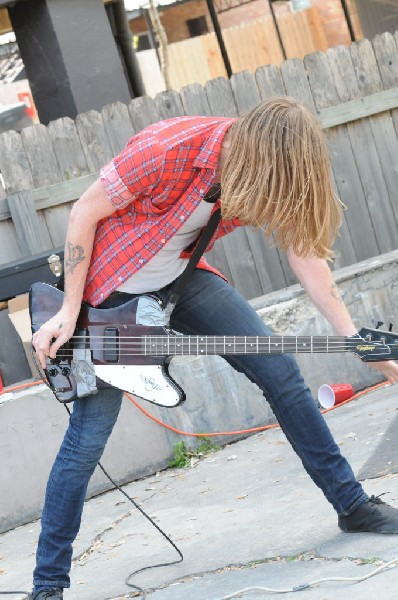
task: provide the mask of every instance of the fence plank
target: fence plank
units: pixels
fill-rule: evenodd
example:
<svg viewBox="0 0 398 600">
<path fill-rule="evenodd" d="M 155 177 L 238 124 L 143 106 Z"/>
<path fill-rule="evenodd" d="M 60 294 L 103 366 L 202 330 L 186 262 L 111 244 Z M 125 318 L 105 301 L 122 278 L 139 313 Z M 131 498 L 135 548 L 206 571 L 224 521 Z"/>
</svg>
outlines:
<svg viewBox="0 0 398 600">
<path fill-rule="evenodd" d="M 158 93 L 165 90 L 165 85 L 162 73 L 160 67 L 156 50 L 155 48 L 137 52 L 136 56 L 141 73 L 143 78 L 144 86 L 147 95 L 153 97 Z"/>
<path fill-rule="evenodd" d="M 384 180 L 383 173 L 369 121 L 364 119 L 348 124 L 347 130 L 355 156 L 358 169 L 365 195 L 368 210 L 378 243 L 381 252 L 387 252 L 396 248 L 398 244 L 398 231 L 387 188 Z M 343 46 L 328 50 L 327 56 L 336 88 L 339 96 L 339 100 L 345 102 L 360 97 L 360 92 L 350 54 L 349 49 Z"/>
<path fill-rule="evenodd" d="M 205 36 L 199 36 L 169 45 L 170 80 L 171 88 L 178 91 L 185 85 L 193 83 L 203 83 L 212 78 L 212 73 L 209 66 L 208 53 L 211 46 L 214 50 L 214 40 L 206 45 L 202 43 L 202 38 L 215 37 L 214 32 Z M 215 60 L 218 64 L 222 63 L 221 53 L 218 47 L 216 50 L 217 55 Z"/>
<path fill-rule="evenodd" d="M 33 180 L 30 171 L 28 160 L 22 142 L 20 134 L 15 131 L 8 131 L 0 135 L 0 169 L 5 185 L 5 190 L 7 194 L 27 189 L 33 188 Z"/>
<path fill-rule="evenodd" d="M 50 136 L 63 180 L 67 180 L 89 174 L 90 170 L 78 135 L 74 121 L 67 117 L 55 120 L 49 123 L 48 128 Z"/>
<path fill-rule="evenodd" d="M 333 167 L 340 197 L 348 209 L 345 214 L 357 260 L 362 260 L 379 254 L 379 248 L 371 221 L 355 159 L 346 124 L 326 132 L 333 163 Z M 306 68 L 315 103 L 318 110 L 337 104 L 339 100 L 326 55 L 319 53 L 314 53 L 304 58 L 304 64 Z"/>
<path fill-rule="evenodd" d="M 348 123 L 381 113 L 398 107 L 398 88 L 383 91 L 359 99 L 345 102 L 323 110 L 319 112 L 319 118 L 321 125 L 325 129 Z"/>
<path fill-rule="evenodd" d="M 212 116 L 223 116 L 238 117 L 238 111 L 231 88 L 230 82 L 221 76 L 206 83 L 205 88 Z"/>
<path fill-rule="evenodd" d="M 66 181 L 89 174 L 90 170 L 88 166 L 87 161 L 74 121 L 67 117 L 49 123 L 48 129 L 60 170 L 61 178 Z M 52 237 L 55 241 L 55 246 L 60 246 L 64 244 L 70 214 L 71 204 L 64 204 L 56 209 L 50 209 L 46 210 L 46 220 L 51 219 L 51 233 Z"/>
<path fill-rule="evenodd" d="M 231 274 L 232 279 L 230 280 L 233 285 L 241 294 L 251 298 L 260 297 L 263 293 L 263 289 L 257 268 L 254 262 L 253 254 L 246 233 L 245 228 L 239 227 L 234 231 L 221 239 L 220 241 L 224 250 L 227 261 L 228 269 Z M 224 272 L 223 267 L 220 271 Z"/>
<path fill-rule="evenodd" d="M 185 114 L 190 115 L 211 116 L 210 107 L 204 87 L 198 83 L 194 83 L 184 87 L 180 90 L 180 94 Z"/>
<path fill-rule="evenodd" d="M 134 129 L 127 106 L 121 102 L 115 102 L 104 107 L 101 112 L 104 125 L 110 145 L 112 155 L 115 156 L 121 152 L 129 139 L 134 133 Z"/>
<path fill-rule="evenodd" d="M 155 99 L 155 103 L 161 120 L 180 116 L 184 115 L 184 111 L 181 99 L 178 93 L 174 90 L 168 90 L 157 95 Z"/>
<path fill-rule="evenodd" d="M 328 48 L 328 43 L 324 29 L 322 23 L 319 12 L 317 7 L 313 6 L 306 10 L 306 17 L 307 25 L 315 47 L 317 50 L 326 51 Z"/>
<path fill-rule="evenodd" d="M 376 148 L 379 155 L 384 178 L 389 193 L 390 201 L 395 215 L 395 219 L 398 224 L 398 207 L 396 190 L 398 186 L 398 170 L 397 166 L 398 146 L 398 139 L 395 130 L 391 114 L 388 112 L 373 116 L 369 121 L 371 127 Z M 372 45 L 369 40 L 363 40 L 351 46 L 350 50 L 359 86 L 362 96 L 370 94 L 378 93 L 383 87 L 376 59 Z"/>
<path fill-rule="evenodd" d="M 33 126 L 25 128 L 21 131 L 21 140 L 25 150 L 33 181 L 33 187 L 37 188 L 53 184 L 60 181 L 61 177 L 56 156 L 52 145 L 47 127 L 41 124 L 38 124 Z"/>
<path fill-rule="evenodd" d="M 275 65 L 280 65 L 284 58 L 278 35 L 272 18 L 268 17 L 259 21 L 255 24 L 255 28 L 253 37 L 255 44 L 258 48 L 262 48 L 263 56 L 259 58 L 257 64 L 253 65 L 253 72 L 258 67 L 262 65 L 274 64 Z"/>
<path fill-rule="evenodd" d="M 105 129 L 101 114 L 93 109 L 84 113 L 77 115 L 75 123 L 90 173 L 96 172 L 104 165 L 110 161 L 113 155 Z"/>
<path fill-rule="evenodd" d="M 22 138 L 20 134 L 14 131 L 10 131 L 0 135 L 0 171 L 4 179 L 6 192 L 8 197 L 6 205 L 9 210 L 10 215 L 14 218 L 16 205 L 10 206 L 14 201 L 9 199 L 10 194 L 21 192 L 26 190 L 30 190 L 34 187 L 34 183 L 27 154 L 22 142 Z M 47 247 L 51 247 L 51 240 L 42 214 L 36 215 L 35 213 L 34 218 L 37 223 L 37 229 L 41 234 L 41 242 Z M 28 248 L 34 248 L 34 244 L 29 238 L 28 243 L 23 242 L 20 221 L 18 224 L 14 223 L 18 246 L 20 247 L 19 255 L 32 252 Z M 4 246 L 7 242 L 5 237 L 0 240 L 0 253 L 6 253 Z M 9 234 L 9 230 L 5 225 L 4 232 Z M 31 132 L 36 127 L 31 127 Z M 20 208 L 23 209 L 23 201 Z"/>
<path fill-rule="evenodd" d="M 286 91 L 284 85 L 279 68 L 274 65 L 266 65 L 258 68 L 255 73 L 257 84 L 260 94 L 262 100 L 274 96 L 281 96 L 286 95 Z"/>
<path fill-rule="evenodd" d="M 50 138 L 48 130 L 45 126 L 41 124 L 25 128 L 21 132 L 21 137 L 27 156 L 35 188 L 47 186 L 58 182 L 61 178 L 59 167 Z M 37 216 L 40 220 L 43 239 L 46 248 L 51 248 L 56 245 L 57 240 L 52 237 L 52 231 L 56 228 L 59 215 L 57 210 L 52 209 L 47 213 L 44 211 L 37 211 Z"/>
<path fill-rule="evenodd" d="M 247 112 L 257 105 L 261 100 L 260 94 L 256 82 L 254 74 L 248 71 L 240 71 L 242 72 L 232 75 L 230 80 L 231 86 L 239 114 L 243 114 Z"/>
<path fill-rule="evenodd" d="M 31 190 L 25 190 L 20 192 L 15 192 L 8 195 L 8 203 L 10 211 L 15 228 L 19 245 L 23 255 L 36 254 L 48 248 L 43 241 L 43 229 L 37 216 Z"/>
<path fill-rule="evenodd" d="M 154 99 L 147 96 L 136 98 L 131 101 L 128 108 L 132 121 L 135 132 L 139 132 L 150 124 L 158 122 L 160 119 Z"/>
<path fill-rule="evenodd" d="M 23 256 L 17 238 L 16 230 L 11 218 L 0 222 L 0 264 L 6 264 L 18 260 Z"/>
<path fill-rule="evenodd" d="M 288 59 L 282 64 L 280 70 L 286 91 L 287 95 L 292 97 L 304 104 L 313 112 L 316 113 L 316 109 L 314 100 L 308 80 L 303 61 L 298 59 Z"/>
<path fill-rule="evenodd" d="M 249 70 L 254 72 L 258 66 L 265 64 L 272 63 L 280 64 L 283 59 L 283 55 L 280 46 L 273 21 L 271 17 L 266 17 L 253 22 L 247 22 L 235 27 L 224 29 L 223 34 L 228 55 L 230 59 L 232 70 L 236 73 L 242 70 Z"/>
<path fill-rule="evenodd" d="M 397 53 L 398 51 L 395 37 L 389 33 L 384 33 L 374 38 L 372 42 L 379 71 L 384 89 L 390 89 L 398 86 L 398 70 Z M 398 109 L 391 111 L 392 117 L 396 132 L 398 135 Z"/>
<path fill-rule="evenodd" d="M 210 77 L 201 83 L 206 83 L 206 81 L 220 77 L 226 77 L 227 74 L 224 63 L 216 36 L 213 32 L 200 37 L 200 42 L 203 49 L 205 60 L 208 66 L 210 74 Z"/>
<path fill-rule="evenodd" d="M 373 46 L 384 89 L 389 89 L 398 86 L 398 72 L 397 49 L 396 39 L 393 34 L 386 32 L 376 36 L 372 41 Z"/>
<path fill-rule="evenodd" d="M 93 173 L 69 181 L 65 181 L 52 185 L 46 187 L 33 190 L 33 196 L 37 210 L 40 210 L 72 202 L 78 199 L 89 186 L 97 180 L 99 173 Z M 3 214 L 0 211 L 0 220 Z"/>
<path fill-rule="evenodd" d="M 77 199 L 87 188 L 92 183 L 96 180 L 98 174 L 92 174 L 73 180 L 59 183 L 41 188 L 33 189 L 32 194 L 35 204 L 36 210 L 41 211 L 45 209 L 50 209 Z M 8 220 L 11 216 L 8 205 L 7 198 L 0 199 L 0 221 Z"/>
<path fill-rule="evenodd" d="M 311 111 L 315 113 L 316 109 L 314 101 L 303 61 L 296 59 L 291 59 L 284 62 L 281 67 L 281 71 L 287 93 L 306 105 Z M 335 242 L 333 249 L 335 253 L 335 268 L 339 268 L 346 265 L 351 264 L 356 261 L 356 257 L 350 233 L 346 220 L 346 215 L 344 214 L 341 228 L 340 235 Z M 334 173 L 332 168 L 332 178 L 334 189 L 338 191 L 338 187 L 336 182 Z M 333 167 L 333 155 L 331 158 Z"/>
</svg>

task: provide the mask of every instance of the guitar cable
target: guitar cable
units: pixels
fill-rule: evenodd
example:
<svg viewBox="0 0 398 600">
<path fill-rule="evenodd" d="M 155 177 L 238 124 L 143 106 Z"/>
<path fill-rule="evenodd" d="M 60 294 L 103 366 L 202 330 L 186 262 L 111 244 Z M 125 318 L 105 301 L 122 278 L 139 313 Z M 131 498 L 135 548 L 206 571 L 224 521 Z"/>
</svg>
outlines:
<svg viewBox="0 0 398 600">
<path fill-rule="evenodd" d="M 126 577 L 125 582 L 127 586 L 136 590 L 140 593 L 143 600 L 148 596 L 146 590 L 131 582 L 132 577 L 142 572 L 155 568 L 170 566 L 181 563 L 184 559 L 182 552 L 172 540 L 154 521 L 139 505 L 109 474 L 99 460 L 97 464 L 107 478 L 114 487 L 116 489 L 127 498 L 130 503 L 136 508 L 167 541 L 175 550 L 179 556 L 178 559 L 170 562 L 160 563 L 143 567 L 132 572 Z M 69 416 L 71 416 L 71 411 L 67 405 L 59 400 L 55 392 L 48 382 L 46 377 L 37 361 L 34 351 L 32 346 L 31 350 L 31 354 L 33 362 L 43 382 L 52 392 L 54 396 L 60 404 L 63 404 Z M 9 591 L 1 592 L 0 590 L 0 595 L 5 594 L 15 594 L 19 593 L 30 594 L 30 592 L 22 591 Z"/>
</svg>

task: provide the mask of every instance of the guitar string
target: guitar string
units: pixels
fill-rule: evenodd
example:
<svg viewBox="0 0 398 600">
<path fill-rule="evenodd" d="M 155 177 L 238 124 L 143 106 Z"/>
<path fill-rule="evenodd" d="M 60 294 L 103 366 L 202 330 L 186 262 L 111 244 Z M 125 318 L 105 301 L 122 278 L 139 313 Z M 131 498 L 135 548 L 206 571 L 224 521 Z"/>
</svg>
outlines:
<svg viewBox="0 0 398 600">
<path fill-rule="evenodd" d="M 132 336 L 123 336 L 118 339 L 125 340 L 160 339 L 182 340 L 219 339 L 220 341 L 226 339 L 233 339 L 239 342 L 243 342 L 249 340 L 262 341 L 267 343 L 270 341 L 281 341 L 295 343 L 297 342 L 312 341 L 316 343 L 322 342 L 351 344 L 355 346 L 359 344 L 373 345 L 388 345 L 379 340 L 367 340 L 363 338 L 356 338 L 348 336 L 312 336 L 306 335 L 300 336 L 278 335 L 269 336 L 235 335 L 222 335 L 218 334 L 204 335 L 192 335 L 143 334 Z M 112 342 L 107 335 L 89 335 L 89 339 L 97 339 Z M 74 335 L 69 340 L 84 340 L 88 337 L 84 335 Z M 397 345 L 397 340 L 388 344 L 389 345 Z"/>
<path fill-rule="evenodd" d="M 315 348 L 332 347 L 355 348 L 359 346 L 372 346 L 380 348 L 397 348 L 397 343 L 370 342 L 363 340 L 347 340 L 341 339 L 334 340 L 330 338 L 319 339 L 303 336 L 299 338 L 281 337 L 276 337 L 232 336 L 179 336 L 149 335 L 126 337 L 120 337 L 118 342 L 106 336 L 94 336 L 90 335 L 89 339 L 95 341 L 102 341 L 104 346 L 113 346 L 118 347 L 121 345 L 129 347 L 135 344 L 139 346 L 146 343 L 167 344 L 177 345 L 187 343 L 224 345 L 224 343 L 231 345 L 236 344 L 257 345 L 257 343 L 263 345 L 272 346 L 279 345 L 297 347 L 301 347 L 307 344 L 311 345 Z M 66 343 L 87 341 L 87 336 L 74 336 Z"/>
<path fill-rule="evenodd" d="M 329 350 L 315 350 L 307 349 L 296 352 L 293 348 L 289 351 L 285 350 L 271 349 L 271 351 L 263 352 L 242 352 L 226 349 L 212 352 L 208 349 L 206 352 L 202 351 L 196 351 L 192 350 L 189 352 L 179 352 L 176 350 L 171 350 L 166 352 L 156 348 L 150 351 L 144 351 L 138 348 L 136 352 L 124 352 L 118 348 L 108 349 L 107 350 L 113 350 L 123 357 L 136 356 L 174 356 L 185 355 L 192 356 L 207 355 L 211 356 L 224 355 L 240 355 L 244 354 L 259 355 L 299 354 L 335 353 L 340 353 L 351 352 L 345 348 Z M 73 357 L 73 349 L 57 353 L 57 358 L 64 358 Z M 373 354 L 373 356 L 386 356 L 385 352 L 381 354 Z"/>
</svg>

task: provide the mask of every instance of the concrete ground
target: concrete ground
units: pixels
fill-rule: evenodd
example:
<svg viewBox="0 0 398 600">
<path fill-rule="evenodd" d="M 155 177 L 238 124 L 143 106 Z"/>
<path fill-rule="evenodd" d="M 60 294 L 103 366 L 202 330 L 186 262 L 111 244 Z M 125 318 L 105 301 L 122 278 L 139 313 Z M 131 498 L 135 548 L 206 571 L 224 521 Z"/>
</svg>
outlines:
<svg viewBox="0 0 398 600">
<path fill-rule="evenodd" d="M 279 429 L 271 429 L 235 443 L 207 456 L 187 469 L 170 469 L 123 487 L 173 540 L 185 555 L 183 563 L 144 571 L 131 579 L 147 591 L 147 600 L 220 600 L 247 588 L 293 588 L 318 579 L 339 577 L 350 578 L 345 581 L 322 581 L 310 589 L 282 594 L 286 598 L 317 600 L 340 600 L 349 596 L 351 600 L 395 600 L 398 596 L 398 535 L 344 534 L 338 529 L 336 515 L 307 475 Z M 146 519 L 117 491 L 112 491 L 86 502 L 81 532 L 76 542 L 71 589 L 64 592 L 65 600 L 113 600 L 134 597 L 136 592 L 125 584 L 126 576 L 137 569 L 178 559 L 177 553 Z M 339 445 L 369 494 L 387 494 L 382 498 L 398 508 L 398 399 L 396 386 L 384 386 L 324 415 Z M 0 590 L 29 590 L 40 523 L 35 522 L 0 535 Z M 271 592 L 251 589 L 233 597 L 257 600 L 274 596 Z M 362 578 L 395 557 L 397 564 L 357 584 L 352 578 Z M 22 600 L 26 594 L 14 594 L 13 598 Z"/>
</svg>

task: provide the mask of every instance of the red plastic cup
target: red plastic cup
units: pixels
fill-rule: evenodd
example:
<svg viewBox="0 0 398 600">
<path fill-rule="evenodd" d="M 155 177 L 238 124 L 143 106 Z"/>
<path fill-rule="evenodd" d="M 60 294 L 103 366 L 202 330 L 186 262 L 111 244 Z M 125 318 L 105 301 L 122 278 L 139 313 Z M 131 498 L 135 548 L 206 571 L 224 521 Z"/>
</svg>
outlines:
<svg viewBox="0 0 398 600">
<path fill-rule="evenodd" d="M 350 384 L 336 384 L 332 385 L 324 384 L 318 390 L 318 399 L 319 403 L 323 408 L 328 409 L 343 402 L 347 400 L 353 396 L 355 392 L 353 386 Z"/>
</svg>

